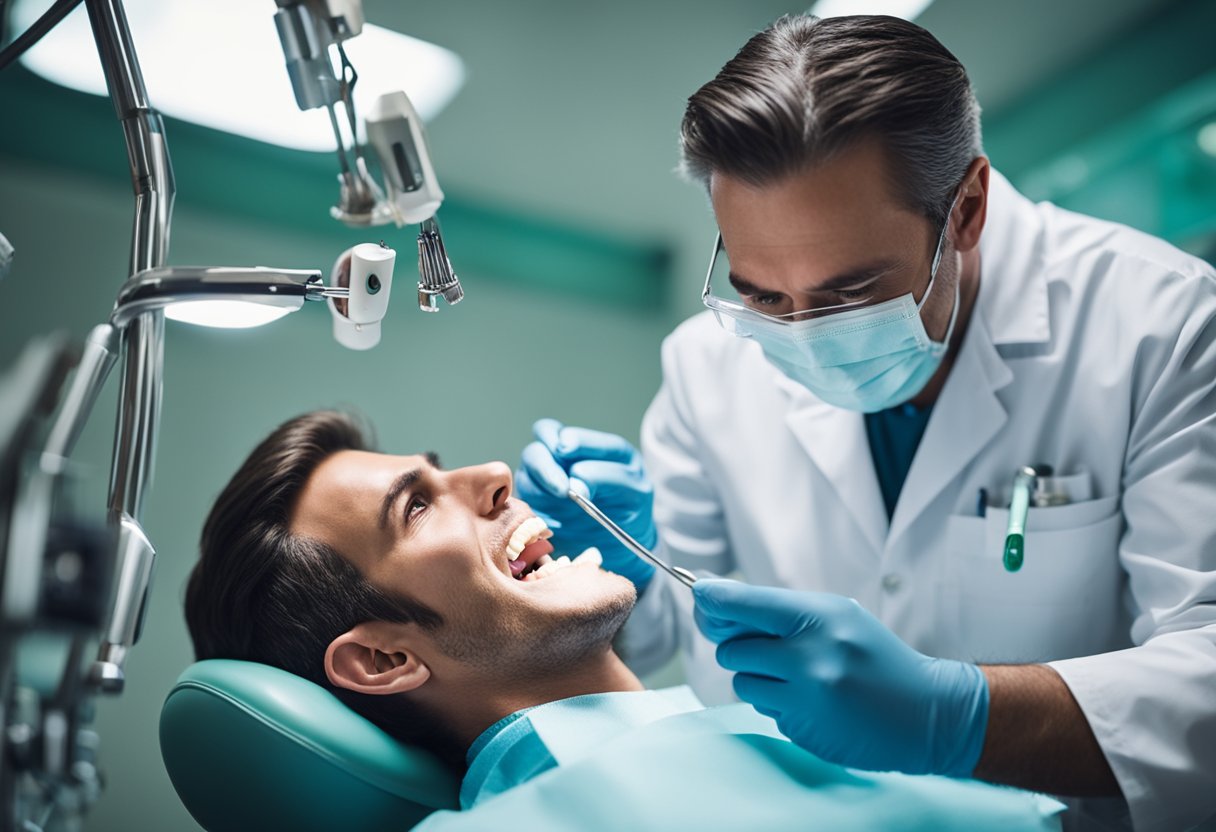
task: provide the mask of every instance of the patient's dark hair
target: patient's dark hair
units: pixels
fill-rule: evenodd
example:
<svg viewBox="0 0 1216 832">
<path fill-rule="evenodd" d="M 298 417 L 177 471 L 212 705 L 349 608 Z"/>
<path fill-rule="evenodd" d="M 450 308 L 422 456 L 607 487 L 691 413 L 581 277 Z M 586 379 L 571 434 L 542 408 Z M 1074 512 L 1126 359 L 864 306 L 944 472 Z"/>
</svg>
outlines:
<svg viewBox="0 0 1216 832">
<path fill-rule="evenodd" d="M 371 449 L 365 430 L 355 418 L 342 412 L 318 411 L 297 417 L 281 425 L 252 452 L 219 495 L 205 523 L 200 542 L 200 558 L 189 579 L 185 600 L 186 618 L 198 659 L 240 659 L 276 666 L 320 685 L 395 738 L 431 749 L 451 764 L 457 764 L 459 753 L 436 720 L 399 696 L 363 694 L 332 686 L 324 670 L 324 655 L 331 640 L 364 621 L 412 622 L 431 629 L 443 623 L 438 613 L 408 597 L 390 597 L 370 584 L 355 567 L 329 545 L 290 532 L 290 518 L 304 484 L 325 458 L 340 451 Z"/>
</svg>

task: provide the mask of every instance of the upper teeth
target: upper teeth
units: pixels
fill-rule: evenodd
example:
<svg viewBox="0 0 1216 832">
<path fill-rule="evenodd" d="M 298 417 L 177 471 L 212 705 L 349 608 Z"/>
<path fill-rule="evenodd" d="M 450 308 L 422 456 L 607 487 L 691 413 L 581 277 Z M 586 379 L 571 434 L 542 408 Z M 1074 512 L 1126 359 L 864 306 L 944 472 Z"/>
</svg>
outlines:
<svg viewBox="0 0 1216 832">
<path fill-rule="evenodd" d="M 597 569 L 602 563 L 602 558 L 598 549 L 591 547 L 572 560 L 567 556 L 562 556 L 556 559 L 538 559 L 539 565 L 531 572 L 525 575 L 522 580 L 527 581 L 539 579 L 570 566 L 590 566 Z"/>
<path fill-rule="evenodd" d="M 509 560 L 516 560 L 524 548 L 531 543 L 542 537 L 547 537 L 553 534 L 539 517 L 533 516 L 526 519 L 512 534 L 507 544 L 506 551 Z"/>
</svg>

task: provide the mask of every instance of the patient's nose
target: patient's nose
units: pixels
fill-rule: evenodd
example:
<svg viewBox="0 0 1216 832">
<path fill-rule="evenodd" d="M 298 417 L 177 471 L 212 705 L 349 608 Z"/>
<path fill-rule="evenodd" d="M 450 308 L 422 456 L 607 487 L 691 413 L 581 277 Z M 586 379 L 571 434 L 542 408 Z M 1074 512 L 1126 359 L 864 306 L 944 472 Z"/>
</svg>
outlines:
<svg viewBox="0 0 1216 832">
<path fill-rule="evenodd" d="M 483 515 L 489 515 L 505 507 L 512 492 L 513 474 L 511 468 L 503 462 L 496 461 L 466 468 L 476 510 Z"/>
</svg>

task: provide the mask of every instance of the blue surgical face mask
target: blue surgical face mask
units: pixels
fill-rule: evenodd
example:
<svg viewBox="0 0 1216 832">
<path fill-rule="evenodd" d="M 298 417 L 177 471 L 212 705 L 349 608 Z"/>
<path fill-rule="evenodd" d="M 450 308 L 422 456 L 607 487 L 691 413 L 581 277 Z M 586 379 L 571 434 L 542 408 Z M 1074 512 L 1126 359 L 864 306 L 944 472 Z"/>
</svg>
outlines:
<svg viewBox="0 0 1216 832">
<path fill-rule="evenodd" d="M 794 322 L 780 328 L 756 320 L 737 323 L 739 333 L 757 340 L 768 359 L 792 379 L 799 382 L 828 404 L 855 411 L 876 412 L 909 400 L 921 391 L 939 367 L 954 329 L 959 305 L 959 290 L 956 283 L 953 310 L 944 340 L 936 343 L 927 334 L 919 312 L 933 287 L 933 280 L 919 305 L 910 293 L 870 307 L 841 312 L 822 318 Z"/>
<path fill-rule="evenodd" d="M 734 323 L 735 332 L 758 342 L 770 362 L 829 404 L 854 411 L 876 412 L 907 401 L 921 391 L 939 367 L 953 333 L 961 295 L 956 281 L 952 312 L 943 342 L 930 340 L 919 313 L 935 287 L 945 233 L 944 227 L 933 259 L 929 283 L 919 305 L 911 292 L 880 304 L 804 320 L 776 323 L 763 320 L 739 320 Z"/>
</svg>

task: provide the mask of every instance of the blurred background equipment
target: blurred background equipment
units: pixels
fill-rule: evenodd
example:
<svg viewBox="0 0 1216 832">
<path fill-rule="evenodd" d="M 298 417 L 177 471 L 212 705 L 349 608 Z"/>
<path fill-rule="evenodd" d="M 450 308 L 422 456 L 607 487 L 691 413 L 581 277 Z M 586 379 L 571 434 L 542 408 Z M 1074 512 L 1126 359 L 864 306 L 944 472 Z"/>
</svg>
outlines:
<svg viewBox="0 0 1216 832">
<path fill-rule="evenodd" d="M 101 521 L 101 512 L 85 512 L 72 498 L 72 470 L 67 459 L 44 448 L 64 383 L 77 358 L 63 334 L 32 340 L 0 380 L 0 569 L 0 706 L 4 715 L 4 733 L 0 737 L 0 829 L 39 830 L 54 815 L 57 828 L 78 828 L 84 813 L 100 794 L 101 780 L 94 762 L 96 735 L 91 729 L 92 706 L 84 691 L 86 650 L 107 618 L 114 550 L 114 531 Z"/>
<path fill-rule="evenodd" d="M 0 233 L 0 279 L 4 278 L 10 270 L 14 254 L 14 249 L 6 238 Z"/>
</svg>

